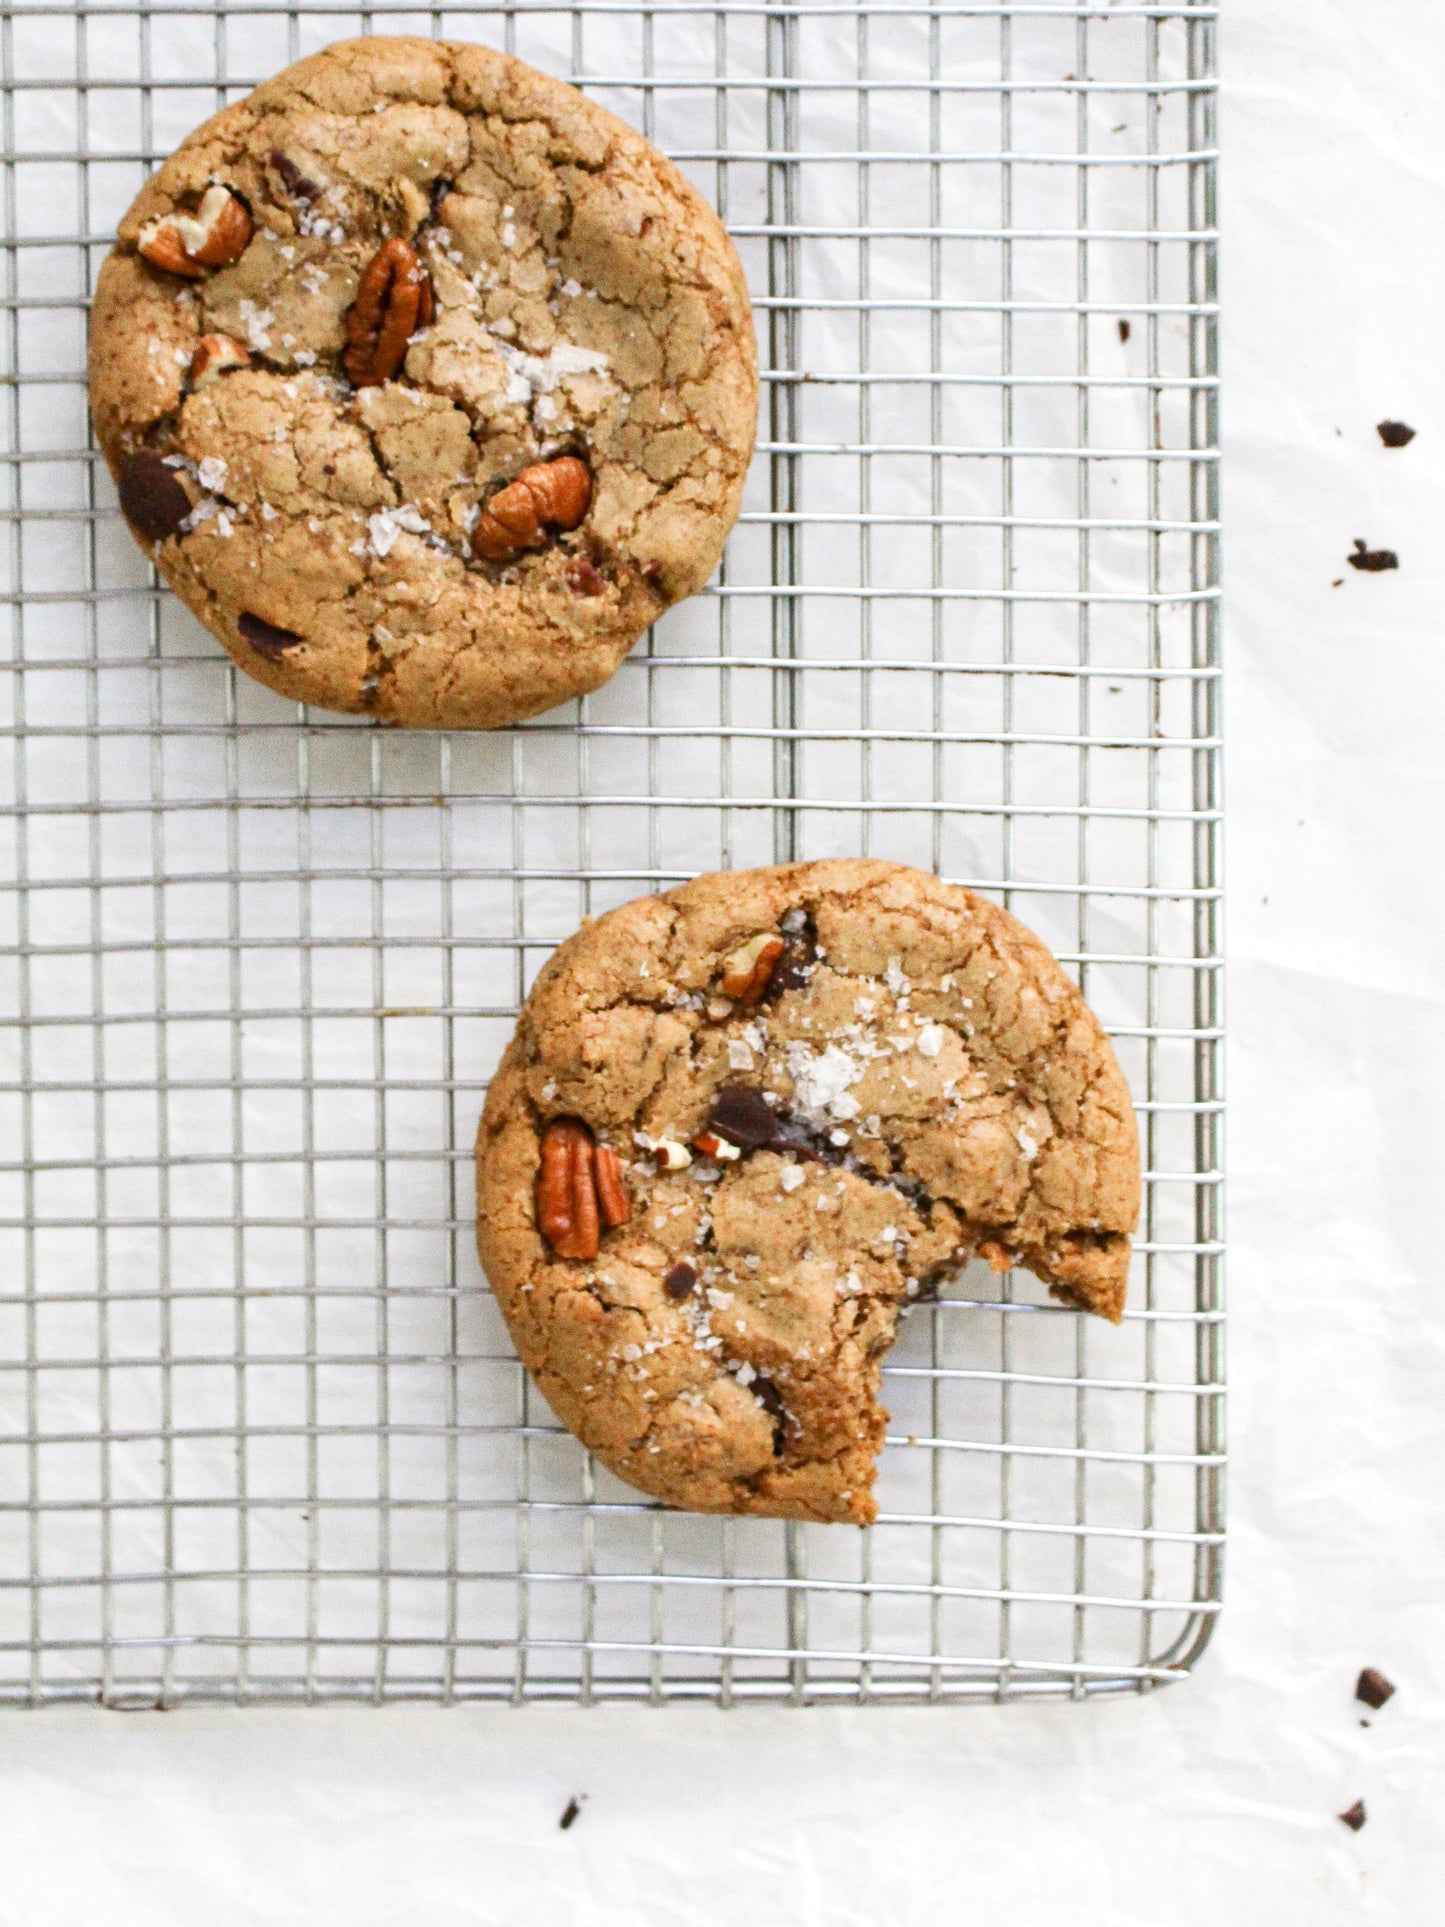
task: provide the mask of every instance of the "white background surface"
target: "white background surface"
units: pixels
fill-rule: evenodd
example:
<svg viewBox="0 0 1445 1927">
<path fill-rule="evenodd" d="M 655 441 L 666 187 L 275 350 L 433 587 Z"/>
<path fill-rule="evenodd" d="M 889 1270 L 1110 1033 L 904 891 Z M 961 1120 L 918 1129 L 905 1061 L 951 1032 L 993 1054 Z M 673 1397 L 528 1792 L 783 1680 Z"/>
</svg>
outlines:
<svg viewBox="0 0 1445 1927">
<path fill-rule="evenodd" d="M 1437 0 L 1233 0 L 1223 27 L 1231 1142 L 1232 1478 L 1228 1611 L 1197 1679 L 1144 1702 L 919 1712 L 521 1711 L 12 1715 L 0 1722 L 0 1921 L 4 1927 L 334 1921 L 351 1927 L 507 1923 L 1048 1923 L 1087 1927 L 1436 1922 L 1445 1890 L 1445 1327 L 1439 1202 L 1445 1158 L 1445 639 L 1441 619 L 1445 396 L 1440 238 L 1445 229 L 1445 44 Z M 1367 1662 L 1397 1681 L 1398 1697 L 1362 1729 L 1352 1681 Z M 1343 564 L 1355 536 L 1399 550 L 1398 575 L 1358 576 Z M 1372 424 L 1392 415 L 1420 430 L 1408 450 L 1383 452 Z M 1358 1837 L 1333 1816 L 1360 1796 L 1370 1816 Z M 569 1794 L 589 1795 L 571 1832 L 556 1827 Z"/>
</svg>

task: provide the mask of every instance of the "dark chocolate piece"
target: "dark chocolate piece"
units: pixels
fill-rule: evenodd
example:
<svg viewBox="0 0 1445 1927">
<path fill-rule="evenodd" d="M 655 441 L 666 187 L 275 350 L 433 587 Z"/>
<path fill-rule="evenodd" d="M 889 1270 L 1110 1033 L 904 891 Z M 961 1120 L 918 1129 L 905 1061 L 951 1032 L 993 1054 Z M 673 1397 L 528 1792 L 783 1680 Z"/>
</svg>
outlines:
<svg viewBox="0 0 1445 1927">
<path fill-rule="evenodd" d="M 1355 1832 L 1360 1831 L 1366 1823 L 1366 1809 L 1362 1798 L 1337 1816 L 1345 1825 Z"/>
<path fill-rule="evenodd" d="M 712 1130 L 746 1153 L 771 1146 L 778 1135 L 779 1121 L 759 1089 L 739 1084 L 723 1086 L 714 1100 L 709 1122 Z"/>
<path fill-rule="evenodd" d="M 774 1421 L 774 1455 L 781 1454 L 784 1447 L 789 1417 L 774 1381 L 763 1375 L 757 1375 L 752 1380 L 748 1388 L 762 1405 Z"/>
<path fill-rule="evenodd" d="M 570 1829 L 580 1815 L 581 1805 L 578 1796 L 573 1796 L 569 1800 L 561 1816 L 559 1823 L 560 1829 L 564 1831 Z"/>
<path fill-rule="evenodd" d="M 277 659 L 304 641 L 305 637 L 265 621 L 249 612 L 242 612 L 239 618 L 238 626 L 243 639 L 264 656 Z"/>
<path fill-rule="evenodd" d="M 292 198 L 305 202 L 313 201 L 322 191 L 320 185 L 306 178 L 299 167 L 279 148 L 273 148 L 268 159 Z"/>
<path fill-rule="evenodd" d="M 1121 317 L 1118 322 L 1118 332 L 1121 343 L 1125 344 L 1129 341 L 1132 330 L 1130 320 Z"/>
<path fill-rule="evenodd" d="M 1389 449 L 1403 448 L 1414 439 L 1417 431 L 1403 422 L 1387 420 L 1377 424 L 1377 431 L 1384 446 Z"/>
<path fill-rule="evenodd" d="M 174 470 L 157 455 L 142 450 L 130 457 L 121 475 L 118 486 L 121 508 L 127 520 L 138 534 L 150 541 L 164 540 L 175 534 L 192 510 L 192 503 Z"/>
<path fill-rule="evenodd" d="M 693 1265 L 685 1261 L 681 1261 L 669 1270 L 663 1279 L 663 1289 L 669 1298 L 680 1300 L 690 1295 L 697 1283 L 697 1272 Z"/>
</svg>

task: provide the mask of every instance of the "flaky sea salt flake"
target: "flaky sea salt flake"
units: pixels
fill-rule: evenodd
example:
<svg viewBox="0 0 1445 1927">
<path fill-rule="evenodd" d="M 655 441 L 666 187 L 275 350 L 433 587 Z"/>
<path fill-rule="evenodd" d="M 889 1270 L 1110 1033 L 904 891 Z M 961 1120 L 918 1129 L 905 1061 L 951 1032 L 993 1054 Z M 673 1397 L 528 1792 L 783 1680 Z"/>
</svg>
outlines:
<svg viewBox="0 0 1445 1927">
<path fill-rule="evenodd" d="M 377 511 L 368 517 L 369 542 L 373 552 L 379 558 L 385 558 L 390 552 L 402 531 L 418 534 L 430 533 L 430 526 L 415 507 L 409 504 L 403 504 L 396 508 Z"/>
</svg>

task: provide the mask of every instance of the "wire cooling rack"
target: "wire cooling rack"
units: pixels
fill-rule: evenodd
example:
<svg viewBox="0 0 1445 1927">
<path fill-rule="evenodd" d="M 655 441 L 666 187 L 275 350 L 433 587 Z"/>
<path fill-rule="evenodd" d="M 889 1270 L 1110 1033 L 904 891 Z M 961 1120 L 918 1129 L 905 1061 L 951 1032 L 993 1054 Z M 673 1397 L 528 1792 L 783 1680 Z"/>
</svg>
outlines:
<svg viewBox="0 0 1445 1927">
<path fill-rule="evenodd" d="M 1221 1599 L 1213 6 L 615 0 L 469 11 L 234 4 L 37 5 L 4 5 L 3 529 L 5 1038 L 0 1087 L 0 1701 L 131 1705 L 308 1699 L 940 1700 L 1147 1689 L 1189 1670 Z M 672 152 L 730 223 L 754 289 L 765 377 L 760 449 L 720 583 L 667 618 L 605 691 L 507 734 L 406 734 L 292 707 L 248 681 L 147 573 L 87 433 L 85 305 L 116 221 L 150 167 L 203 117 L 294 57 L 362 30 L 436 32 L 505 47 L 580 84 Z M 470 1148 L 486 1079 L 539 964 L 581 917 L 703 869 L 860 851 L 922 864 L 999 896 L 1055 946 L 1113 1030 L 1142 1115 L 1149 1186 L 1128 1318 L 1116 1331 L 1049 1304 L 1030 1278 L 968 1270 L 940 1303 L 915 1309 L 888 1364 L 880 1523 L 867 1533 L 665 1513 L 597 1469 L 555 1422 L 518 1366 L 473 1254 Z"/>
</svg>

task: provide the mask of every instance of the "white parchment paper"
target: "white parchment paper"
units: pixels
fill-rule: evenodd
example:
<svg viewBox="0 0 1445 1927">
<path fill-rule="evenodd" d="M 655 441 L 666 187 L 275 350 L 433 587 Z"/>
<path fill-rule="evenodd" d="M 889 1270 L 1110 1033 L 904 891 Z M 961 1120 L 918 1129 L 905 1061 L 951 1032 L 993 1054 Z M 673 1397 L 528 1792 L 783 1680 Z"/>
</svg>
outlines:
<svg viewBox="0 0 1445 1927">
<path fill-rule="evenodd" d="M 1445 786 L 1440 510 L 1445 462 L 1438 237 L 1445 223 L 1440 17 L 1431 0 L 1391 0 L 1367 12 L 1345 0 L 1235 0 L 1225 19 L 1225 260 L 1232 1005 L 1232 1490 L 1228 1611 L 1198 1678 L 1146 1702 L 918 1713 L 496 1712 L 13 1717 L 0 1723 L 0 1921 L 9 1927 L 75 1923 L 508 1922 L 705 1923 L 1065 1922 L 1075 1927 L 1211 1927 L 1223 1920 L 1408 1927 L 1438 1919 L 1445 1882 L 1445 1526 L 1445 1323 L 1438 1206 L 1445 1145 L 1445 914 L 1440 910 Z M 1350 1700 L 1357 1670 L 1379 1665 L 1400 1689 L 1377 1716 Z M 1355 537 L 1399 551 L 1399 573 L 1363 577 L 1343 565 Z M 1372 424 L 1392 415 L 1420 430 L 1409 449 L 1386 454 Z M 1369 1823 L 1356 1836 L 1333 1816 L 1363 1796 Z M 576 1826 L 558 1831 L 565 1801 L 586 1793 Z"/>
</svg>

